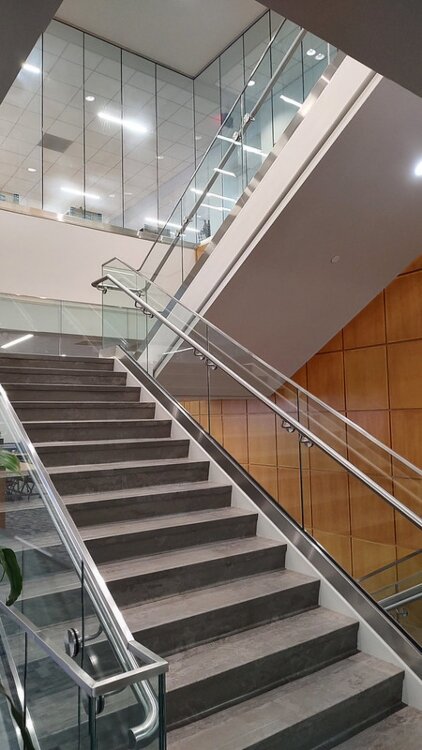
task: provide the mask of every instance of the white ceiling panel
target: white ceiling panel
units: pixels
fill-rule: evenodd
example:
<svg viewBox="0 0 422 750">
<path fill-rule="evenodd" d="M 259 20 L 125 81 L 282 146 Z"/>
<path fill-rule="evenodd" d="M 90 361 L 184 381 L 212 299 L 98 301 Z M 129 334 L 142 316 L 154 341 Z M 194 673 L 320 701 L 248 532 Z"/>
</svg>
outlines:
<svg viewBox="0 0 422 750">
<path fill-rule="evenodd" d="M 263 6 L 254 0 L 173 0 L 87 0 L 63 0 L 56 17 L 71 24 L 184 73 L 194 76 L 222 51 L 248 26 L 263 13 Z M 51 40 L 49 51 L 56 53 L 60 50 L 55 49 Z"/>
</svg>

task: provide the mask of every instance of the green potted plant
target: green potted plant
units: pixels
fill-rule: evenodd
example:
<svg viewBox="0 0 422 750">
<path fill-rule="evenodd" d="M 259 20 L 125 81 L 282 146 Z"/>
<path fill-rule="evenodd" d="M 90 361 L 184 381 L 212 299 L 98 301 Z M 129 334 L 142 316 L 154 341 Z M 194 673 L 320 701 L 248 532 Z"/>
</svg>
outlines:
<svg viewBox="0 0 422 750">
<path fill-rule="evenodd" d="M 6 603 L 7 606 L 11 606 L 18 598 L 22 591 L 22 573 L 15 552 L 10 548 L 0 546 L 0 568 L 4 569 L 0 580 L 8 579 L 10 588 Z M 9 703 L 12 716 L 19 728 L 23 739 L 24 746 L 24 750 L 35 750 L 34 746 L 25 724 L 25 717 L 21 710 L 15 706 L 10 696 L 7 691 L 0 682 L 0 692 L 6 699 Z M 4 450 L 0 450 L 0 471 L 6 471 L 16 473 L 20 472 L 20 463 L 17 456 Z"/>
</svg>

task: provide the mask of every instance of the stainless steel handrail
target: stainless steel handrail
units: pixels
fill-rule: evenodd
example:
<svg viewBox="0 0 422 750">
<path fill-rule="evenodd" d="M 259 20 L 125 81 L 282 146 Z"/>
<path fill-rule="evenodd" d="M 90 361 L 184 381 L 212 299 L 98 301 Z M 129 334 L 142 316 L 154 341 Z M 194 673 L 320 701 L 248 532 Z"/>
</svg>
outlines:
<svg viewBox="0 0 422 750">
<path fill-rule="evenodd" d="M 91 284 L 101 290 L 104 281 L 108 280 L 132 299 L 140 310 L 145 310 L 185 341 L 208 362 L 212 363 L 234 380 L 243 388 L 263 403 L 286 423 L 295 429 L 301 437 L 310 443 L 316 445 L 351 474 L 362 482 L 391 506 L 419 528 L 422 529 L 422 518 L 409 508 L 394 497 L 355 466 L 308 429 L 264 395 L 257 389 L 246 381 L 224 363 L 189 336 L 180 330 L 147 302 L 142 299 L 110 274 L 107 274 Z"/>
<path fill-rule="evenodd" d="M 282 385 L 286 383 L 310 400 L 321 407 L 377 447 L 383 450 L 392 458 L 401 463 L 417 475 L 422 477 L 422 470 L 410 461 L 396 452 L 356 423 L 336 410 L 289 377 L 278 371 L 255 354 L 250 352 L 246 348 L 201 315 L 187 307 L 184 303 L 173 297 L 167 292 L 137 270 L 115 256 L 104 263 L 103 268 L 111 264 L 115 261 L 124 265 L 128 269 L 142 278 L 146 284 L 153 284 L 156 289 L 169 297 L 169 303 L 174 301 L 188 313 L 224 339 L 243 352 L 254 359 L 256 363 L 260 365 Z M 236 361 L 237 366 L 249 372 L 241 362 Z M 223 352 L 228 359 L 233 359 L 230 354 Z M 254 374 L 255 379 L 259 380 L 259 376 Z M 187 325 L 191 325 L 192 321 L 187 321 Z"/>
<path fill-rule="evenodd" d="M 15 609 L 7 606 L 4 602 L 0 601 L 0 611 L 6 615 L 25 632 L 34 643 L 45 653 L 47 657 L 52 659 L 67 676 L 90 697 L 96 697 L 109 694 L 143 680 L 149 679 L 167 671 L 167 663 L 160 659 L 152 663 L 104 678 L 97 680 L 92 677 L 86 672 L 73 660 L 64 653 L 59 653 L 44 637 L 41 630 L 36 630 L 29 619 Z"/>
<path fill-rule="evenodd" d="M 299 31 L 262 92 L 250 113 L 245 113 L 241 123 L 240 130 L 233 134 L 232 141 L 223 157 L 217 165 L 217 169 L 222 169 L 230 158 L 236 146 L 240 146 L 243 139 L 243 134 L 267 98 L 269 94 L 307 32 L 299 26 Z M 200 207 L 204 197 L 219 177 L 219 173 L 215 170 L 204 187 L 200 196 L 196 201 L 186 217 L 182 217 L 181 227 L 176 233 L 174 238 L 151 276 L 151 280 L 154 281 L 170 255 L 178 240 Z M 176 206 L 181 205 L 188 188 L 204 161 L 208 152 L 219 137 L 223 128 L 230 115 L 230 112 L 209 147 L 202 160 L 189 181 L 187 186 L 181 197 L 177 202 Z M 143 268 L 155 247 L 176 208 L 174 208 L 162 230 L 147 254 L 138 270 Z M 247 84 L 237 99 L 231 111 L 232 112 L 244 95 L 247 88 Z M 265 55 L 270 48 L 275 38 L 269 43 Z"/>
<path fill-rule="evenodd" d="M 15 412 L 4 388 L 0 384 L 0 399 L 3 403 L 7 422 L 15 440 L 23 445 L 35 471 L 35 482 L 39 485 L 41 497 L 45 499 L 45 505 L 75 569 L 80 579 L 84 576 L 84 584 L 105 632 L 123 669 L 130 671 L 139 669 L 133 650 L 133 636 L 109 592 L 107 587 L 84 543 L 79 532 L 28 436 Z M 150 737 L 157 731 L 159 723 L 159 712 L 157 699 L 151 686 L 146 682 L 132 686 L 137 698 L 144 708 L 146 717 L 141 725 L 131 730 L 138 744 Z M 138 652 L 143 654 L 147 662 L 151 660 L 151 651 L 138 644 Z M 164 673 L 167 668 L 167 662 L 154 654 L 156 663 Z"/>
<path fill-rule="evenodd" d="M 389 611 L 422 598 L 422 584 L 418 584 L 404 591 L 398 592 L 377 602 L 387 611 Z"/>
</svg>

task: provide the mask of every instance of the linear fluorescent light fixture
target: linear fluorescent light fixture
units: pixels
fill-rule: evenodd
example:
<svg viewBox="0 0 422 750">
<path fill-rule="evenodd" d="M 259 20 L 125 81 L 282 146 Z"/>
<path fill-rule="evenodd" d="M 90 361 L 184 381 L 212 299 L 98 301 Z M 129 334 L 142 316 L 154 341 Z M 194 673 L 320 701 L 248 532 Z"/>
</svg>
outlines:
<svg viewBox="0 0 422 750">
<path fill-rule="evenodd" d="M 214 206 L 210 204 L 202 203 L 201 206 L 202 207 L 215 210 L 222 212 L 228 212 L 231 210 L 227 207 L 222 207 Z"/>
<path fill-rule="evenodd" d="M 20 337 L 9 342 L 5 344 L 0 347 L 2 349 L 7 349 L 12 347 L 27 340 L 31 339 L 34 335 L 35 334 L 27 334 L 25 335 Z"/>
<path fill-rule="evenodd" d="M 135 121 L 119 117 L 102 111 L 98 113 L 98 117 L 103 120 L 115 124 L 120 125 L 128 130 L 138 133 L 145 134 L 148 132 L 147 128 L 142 124 Z"/>
<path fill-rule="evenodd" d="M 267 157 L 269 155 L 258 148 L 251 146 L 247 145 L 243 145 L 243 150 L 247 152 L 252 153 L 259 155 L 263 157 Z"/>
<path fill-rule="evenodd" d="M 144 220 L 145 223 L 149 223 L 154 224 L 160 227 L 165 227 L 165 226 L 179 230 L 183 227 L 178 224 L 150 217 L 146 217 Z M 199 230 L 191 227 L 186 227 L 184 231 L 188 232 L 198 233 Z"/>
<path fill-rule="evenodd" d="M 240 145 L 240 143 L 233 138 L 227 137 L 229 136 L 224 136 L 218 133 L 216 137 L 221 140 L 232 143 L 236 145 Z"/>
<path fill-rule="evenodd" d="M 39 67 L 29 63 L 26 62 L 21 65 L 22 69 L 28 72 L 30 72 L 34 74 L 39 74 L 41 73 L 41 69 Z"/>
<path fill-rule="evenodd" d="M 69 194 L 81 197 L 85 197 L 94 200 L 99 200 L 101 196 L 94 194 L 90 193 L 74 188 L 70 187 L 62 186 L 61 191 Z"/>
<path fill-rule="evenodd" d="M 232 203 L 236 203 L 236 200 L 234 199 L 229 198 L 222 195 L 211 192 L 207 192 L 206 194 L 207 196 L 227 201 Z M 192 192 L 198 195 L 202 195 L 204 193 L 200 189 L 192 188 L 191 189 Z"/>
<path fill-rule="evenodd" d="M 235 173 L 233 172 L 218 168 L 214 168 L 213 171 L 217 172 L 224 175 L 229 176 L 236 177 Z"/>
<path fill-rule="evenodd" d="M 280 99 L 289 104 L 291 104 L 299 108 L 302 106 L 302 103 L 296 100 L 291 98 L 284 95 L 280 95 Z"/>
</svg>

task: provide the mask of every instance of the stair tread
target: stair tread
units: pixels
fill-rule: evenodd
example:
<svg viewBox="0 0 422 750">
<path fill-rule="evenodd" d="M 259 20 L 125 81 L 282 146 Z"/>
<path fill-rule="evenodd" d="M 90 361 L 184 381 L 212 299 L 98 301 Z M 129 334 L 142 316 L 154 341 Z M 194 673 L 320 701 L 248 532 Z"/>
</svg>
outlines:
<svg viewBox="0 0 422 750">
<path fill-rule="evenodd" d="M 208 561 L 230 558 L 232 556 L 253 551 L 278 548 L 282 549 L 284 545 L 278 542 L 258 537 L 251 537 L 195 546 L 190 548 L 126 559 L 104 563 L 98 565 L 101 574 L 107 583 L 142 575 L 148 576 L 155 573 Z M 28 580 L 25 586 L 23 600 L 38 596 L 79 588 L 80 584 L 74 573 L 70 571 L 50 574 L 35 580 Z"/>
<path fill-rule="evenodd" d="M 89 426 L 104 425 L 117 426 L 121 424 L 130 424 L 139 423 L 140 425 L 163 424 L 171 424 L 171 419 L 161 418 L 147 419 L 143 418 L 125 419 L 103 419 L 77 420 L 77 425 L 75 424 L 75 420 L 22 420 L 22 424 L 25 426 L 34 427 L 40 427 L 44 426 L 53 427 L 57 427 L 70 426 L 82 429 L 84 425 Z M 152 402 L 148 402 L 149 406 Z"/>
<path fill-rule="evenodd" d="M 44 373 L 47 375 L 57 374 L 58 375 L 63 375 L 67 374 L 73 376 L 103 376 L 124 375 L 127 373 L 111 370 L 88 369 L 68 368 L 70 369 L 53 367 L 34 367 L 26 366 L 18 367 L 15 365 L 4 365 L 0 363 L 0 372 L 11 373 L 21 373 L 30 375 L 32 374 L 39 375 Z"/>
<path fill-rule="evenodd" d="M 81 356 L 69 355 L 49 355 L 40 353 L 35 354 L 27 353 L 13 353 L 3 354 L 0 355 L 2 359 L 19 360 L 30 360 L 55 361 L 62 361 L 89 362 L 91 363 L 100 361 L 102 363 L 114 363 L 114 358 Z"/>
<path fill-rule="evenodd" d="M 169 733 L 168 738 L 169 750 L 211 750 L 243 750 L 258 747 L 260 742 L 264 743 L 276 734 L 290 727 L 301 724 L 313 717 L 358 696 L 362 692 L 400 674 L 402 670 L 396 666 L 366 655 L 359 653 L 311 674 L 221 711 L 215 714 Z"/>
<path fill-rule="evenodd" d="M 92 391 L 90 392 L 102 391 L 107 392 L 136 391 L 140 391 L 140 386 L 130 386 L 123 384 L 114 385 L 94 384 L 62 384 L 40 383 L 16 383 L 10 382 L 4 385 L 6 390 L 12 389 L 21 390 L 46 390 L 50 391 L 53 390 L 74 391 Z"/>
<path fill-rule="evenodd" d="M 160 444 L 167 445 L 177 445 L 186 444 L 189 442 L 187 438 L 181 438 L 149 437 L 147 438 L 134 438 L 112 439 L 98 439 L 90 440 L 68 441 L 35 442 L 33 447 L 40 448 L 49 448 L 61 450 L 67 447 L 84 447 L 105 446 L 128 445 L 156 445 Z"/>
<path fill-rule="evenodd" d="M 200 523 L 216 521 L 231 518 L 242 518 L 256 515 L 253 511 L 245 510 L 228 506 L 230 507 L 218 509 L 204 510 L 145 518 L 138 520 L 121 520 L 107 523 L 85 526 L 80 526 L 80 531 L 81 535 L 84 540 L 101 538 L 112 536 L 116 537 L 121 534 L 147 532 L 156 530 L 158 532 L 171 528 L 194 525 Z"/>
<path fill-rule="evenodd" d="M 142 497 L 159 496 L 163 494 L 177 494 L 194 491 L 210 491 L 223 492 L 231 488 L 230 485 L 205 480 L 203 481 L 158 485 L 98 492 L 87 494 L 83 494 L 65 495 L 65 501 L 66 505 L 72 505 L 82 503 L 99 503 L 110 500 L 119 499 L 123 500 L 138 497 Z"/>
<path fill-rule="evenodd" d="M 209 642 L 169 656 L 168 691 L 175 690 L 187 685 L 200 681 L 270 656 L 275 653 L 287 650 L 304 643 L 324 636 L 343 628 L 358 627 L 357 621 L 338 613 L 320 607 L 277 621 L 231 635 L 226 636 L 216 641 Z"/>
<path fill-rule="evenodd" d="M 99 565 L 99 569 L 107 582 L 125 574 L 128 579 L 131 575 L 148 574 L 219 559 L 227 559 L 235 555 L 260 550 L 278 548 L 283 549 L 283 544 L 259 537 L 249 537 L 195 546 L 143 557 L 124 559 Z"/>
<path fill-rule="evenodd" d="M 122 609 L 128 625 L 133 632 L 160 625 L 169 622 L 173 622 L 257 598 L 311 583 L 315 583 L 318 579 L 287 570 L 279 570 L 269 573 L 262 573 L 233 581 L 203 588 L 184 593 L 183 597 L 176 595 L 163 599 L 132 606 Z"/>
<path fill-rule="evenodd" d="M 407 706 L 343 743 L 338 746 L 338 750 L 383 750 L 396 750 L 401 748 L 405 750 L 420 750 L 422 734 L 422 712 L 412 707 Z"/>
<path fill-rule="evenodd" d="M 102 464 L 81 464 L 52 467 L 48 469 L 50 475 L 62 475 L 76 473 L 80 474 L 85 473 L 89 473 L 93 471 L 105 472 L 120 469 L 155 467 L 174 465 L 195 465 L 209 463 L 205 460 L 201 460 L 185 458 L 153 459 L 130 461 L 126 461 L 110 462 Z"/>
<path fill-rule="evenodd" d="M 28 407 L 41 409 L 50 408 L 60 408 L 60 407 L 76 409 L 85 408 L 93 408 L 98 410 L 103 406 L 104 409 L 114 408 L 131 409 L 135 407 L 146 407 L 151 409 L 156 407 L 155 402 L 133 401 L 134 402 L 110 401 L 86 401 L 76 402 L 65 400 L 64 401 L 52 400 L 45 401 L 43 400 L 13 399 L 13 405 L 16 407 Z M 50 384 L 49 389 L 52 389 Z M 138 418 L 134 417 L 135 421 Z"/>
</svg>

